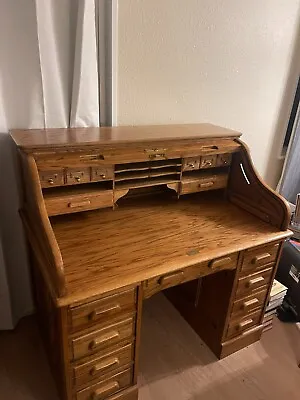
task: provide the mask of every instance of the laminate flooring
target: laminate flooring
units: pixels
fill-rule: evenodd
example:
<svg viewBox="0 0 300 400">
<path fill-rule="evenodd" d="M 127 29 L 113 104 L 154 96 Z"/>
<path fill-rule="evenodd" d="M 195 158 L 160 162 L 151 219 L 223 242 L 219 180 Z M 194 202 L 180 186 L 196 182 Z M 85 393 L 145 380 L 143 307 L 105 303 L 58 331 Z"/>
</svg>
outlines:
<svg viewBox="0 0 300 400">
<path fill-rule="evenodd" d="M 157 295 L 145 302 L 143 318 L 139 386 L 139 400 L 281 400 L 286 399 L 295 400 L 300 398 L 300 370 L 297 365 L 300 360 L 300 333 L 294 324 L 289 325 L 274 321 L 274 328 L 264 334 L 261 341 L 242 350 L 220 361 L 216 359 L 212 353 L 172 306 L 162 295 Z M 13 332 L 0 332 L 0 400 L 58 400 L 54 383 L 52 379 L 38 330 L 35 317 L 31 316 L 23 319 Z"/>
</svg>

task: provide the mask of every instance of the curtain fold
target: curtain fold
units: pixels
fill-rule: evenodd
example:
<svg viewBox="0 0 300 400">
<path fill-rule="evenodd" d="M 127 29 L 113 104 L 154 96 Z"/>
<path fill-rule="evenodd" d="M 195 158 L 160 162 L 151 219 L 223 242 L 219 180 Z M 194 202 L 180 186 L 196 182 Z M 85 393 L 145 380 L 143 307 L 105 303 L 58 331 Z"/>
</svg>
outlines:
<svg viewBox="0 0 300 400">
<path fill-rule="evenodd" d="M 15 149 L 8 135 L 9 128 L 42 128 L 99 126 L 100 117 L 99 96 L 100 81 L 98 64 L 99 59 L 97 23 L 99 18 L 98 0 L 35 0 L 23 2 L 16 0 L 2 0 L 0 14 L 0 164 L 1 171 L 0 180 L 1 193 L 0 198 L 0 305 L 0 329 L 11 329 L 20 318 L 33 310 L 31 295 L 29 267 L 27 263 L 26 243 L 18 211 L 21 203 L 20 180 Z"/>
<path fill-rule="evenodd" d="M 298 111 L 294 126 L 293 133 L 289 145 L 285 163 L 283 170 L 282 176 L 279 183 L 279 192 L 291 203 L 295 204 L 296 200 L 296 196 L 300 191 L 300 107 L 298 107 Z"/>
</svg>

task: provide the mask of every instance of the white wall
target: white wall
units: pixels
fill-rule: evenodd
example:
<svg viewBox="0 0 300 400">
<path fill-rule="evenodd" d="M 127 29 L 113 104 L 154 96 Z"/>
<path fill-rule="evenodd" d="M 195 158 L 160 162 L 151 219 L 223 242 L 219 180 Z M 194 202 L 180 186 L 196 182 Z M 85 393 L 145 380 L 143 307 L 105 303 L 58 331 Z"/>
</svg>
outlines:
<svg viewBox="0 0 300 400">
<path fill-rule="evenodd" d="M 278 158 L 295 86 L 298 68 L 294 61 L 300 5 L 300 0 L 226 0 L 119 0 L 118 45 L 117 124 L 185 123 L 202 122 L 210 122 L 242 131 L 244 140 L 250 145 L 254 161 L 259 171 L 274 186 L 280 165 Z"/>
</svg>

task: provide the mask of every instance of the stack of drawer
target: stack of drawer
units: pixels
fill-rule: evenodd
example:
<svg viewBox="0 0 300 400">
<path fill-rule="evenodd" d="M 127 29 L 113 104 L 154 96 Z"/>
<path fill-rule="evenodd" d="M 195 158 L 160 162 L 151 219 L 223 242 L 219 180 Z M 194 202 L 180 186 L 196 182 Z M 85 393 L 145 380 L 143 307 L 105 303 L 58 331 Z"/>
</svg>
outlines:
<svg viewBox="0 0 300 400">
<path fill-rule="evenodd" d="M 267 298 L 270 282 L 273 276 L 274 268 L 276 264 L 279 248 L 279 243 L 274 243 L 245 251 L 238 279 L 234 298 L 226 334 L 225 339 L 231 339 L 249 329 L 259 325 L 263 316 L 262 315 Z"/>
<path fill-rule="evenodd" d="M 73 392 L 72 398 L 78 400 L 103 400 L 133 385 L 133 373 L 135 346 L 135 334 L 137 299 L 136 289 L 131 289 L 114 295 L 81 305 L 69 308 L 69 350 L 70 358 L 69 363 Z"/>
</svg>

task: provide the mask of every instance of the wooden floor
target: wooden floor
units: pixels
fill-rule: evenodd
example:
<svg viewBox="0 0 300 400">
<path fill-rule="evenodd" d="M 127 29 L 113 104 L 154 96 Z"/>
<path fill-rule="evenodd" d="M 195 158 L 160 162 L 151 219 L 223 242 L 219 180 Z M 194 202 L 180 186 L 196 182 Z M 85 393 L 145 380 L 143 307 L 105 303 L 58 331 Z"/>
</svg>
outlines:
<svg viewBox="0 0 300 400">
<path fill-rule="evenodd" d="M 275 320 L 275 327 L 264 335 L 262 341 L 222 360 L 218 361 L 177 312 L 162 295 L 157 295 L 147 301 L 144 310 L 141 357 L 139 384 L 140 388 L 140 400 L 275 400 L 287 399 L 292 400 L 300 399 L 300 370 L 297 366 L 297 362 L 300 358 L 300 334 L 295 325 L 287 325 Z M 57 395 L 46 360 L 34 317 L 23 319 L 14 332 L 0 332 L 0 400 L 58 400 Z"/>
</svg>

